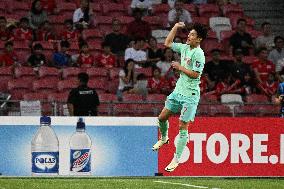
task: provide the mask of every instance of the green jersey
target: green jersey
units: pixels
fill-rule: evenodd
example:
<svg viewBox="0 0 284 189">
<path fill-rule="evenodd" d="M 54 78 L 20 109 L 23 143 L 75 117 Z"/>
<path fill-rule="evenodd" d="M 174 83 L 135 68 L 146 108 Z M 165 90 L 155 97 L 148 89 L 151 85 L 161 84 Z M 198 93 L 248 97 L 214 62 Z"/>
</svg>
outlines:
<svg viewBox="0 0 284 189">
<path fill-rule="evenodd" d="M 195 79 L 193 78 L 188 77 L 185 73 L 181 72 L 180 77 L 177 82 L 174 91 L 175 92 L 185 96 L 192 96 L 192 92 L 199 96 L 200 94 L 200 88 L 199 86 L 200 82 L 200 78 L 204 67 L 205 61 L 205 56 L 203 50 L 199 47 L 197 47 L 192 49 L 191 50 L 189 45 L 180 43 L 172 43 L 172 49 L 176 52 L 180 53 L 181 55 L 181 66 L 182 66 L 189 70 L 195 71 L 200 73 L 199 77 Z"/>
</svg>

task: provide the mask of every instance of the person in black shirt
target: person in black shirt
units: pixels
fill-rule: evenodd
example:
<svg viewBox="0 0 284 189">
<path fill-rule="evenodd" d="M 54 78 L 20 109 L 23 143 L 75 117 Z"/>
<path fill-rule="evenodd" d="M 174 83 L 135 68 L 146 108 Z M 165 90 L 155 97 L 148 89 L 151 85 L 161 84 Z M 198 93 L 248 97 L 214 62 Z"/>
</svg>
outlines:
<svg viewBox="0 0 284 189">
<path fill-rule="evenodd" d="M 97 107 L 98 107 L 100 103 L 99 98 L 95 90 L 95 89 L 88 87 L 89 76 L 85 73 L 79 73 L 78 75 L 79 85 L 78 87 L 71 90 L 69 94 L 67 103 L 69 112 L 71 116 L 97 116 Z"/>
<path fill-rule="evenodd" d="M 242 49 L 243 55 L 248 56 L 249 54 L 249 49 L 252 48 L 253 48 L 253 44 L 251 35 L 250 34 L 246 32 L 246 23 L 247 23 L 245 19 L 239 19 L 237 22 L 237 24 L 236 33 L 235 33 L 231 36 L 229 40 L 230 44 L 231 52 L 235 52 L 236 49 Z"/>
<path fill-rule="evenodd" d="M 207 74 L 209 79 L 208 84 L 209 90 L 213 89 L 218 82 L 221 81 L 221 78 L 224 72 L 226 72 L 228 69 L 228 62 L 226 61 L 220 60 L 220 50 L 218 49 L 213 49 L 211 52 L 212 60 L 206 63 L 204 69 L 204 74 Z"/>
<path fill-rule="evenodd" d="M 229 69 L 233 77 L 233 78 L 238 79 L 242 82 L 244 82 L 244 78 L 246 74 L 247 73 L 251 75 L 251 77 L 253 77 L 253 73 L 251 69 L 249 64 L 245 64 L 242 60 L 243 56 L 242 50 L 240 49 L 236 49 L 234 53 L 235 61 L 228 65 L 229 67 Z"/>
<path fill-rule="evenodd" d="M 113 19 L 112 22 L 112 29 L 113 31 L 107 35 L 106 34 L 105 41 L 106 43 L 110 45 L 111 48 L 111 52 L 119 56 L 123 56 L 124 54 L 124 52 L 127 47 L 129 43 L 129 38 L 125 35 L 121 33 L 121 21 L 117 19 Z"/>
<path fill-rule="evenodd" d="M 32 54 L 31 55 L 28 59 L 28 61 L 27 61 L 29 66 L 35 67 L 39 67 L 43 65 L 46 65 L 47 64 L 45 55 L 43 53 L 43 48 L 41 44 L 39 43 L 38 43 L 34 45 Z"/>
</svg>

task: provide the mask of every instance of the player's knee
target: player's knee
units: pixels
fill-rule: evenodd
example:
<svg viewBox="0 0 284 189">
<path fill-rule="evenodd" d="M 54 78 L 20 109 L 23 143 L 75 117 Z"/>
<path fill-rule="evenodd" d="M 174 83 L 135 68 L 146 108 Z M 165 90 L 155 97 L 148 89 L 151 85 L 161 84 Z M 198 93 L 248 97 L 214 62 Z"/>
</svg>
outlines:
<svg viewBox="0 0 284 189">
<path fill-rule="evenodd" d="M 179 122 L 179 130 L 188 130 L 188 128 L 189 122 L 185 122 L 181 120 Z"/>
</svg>

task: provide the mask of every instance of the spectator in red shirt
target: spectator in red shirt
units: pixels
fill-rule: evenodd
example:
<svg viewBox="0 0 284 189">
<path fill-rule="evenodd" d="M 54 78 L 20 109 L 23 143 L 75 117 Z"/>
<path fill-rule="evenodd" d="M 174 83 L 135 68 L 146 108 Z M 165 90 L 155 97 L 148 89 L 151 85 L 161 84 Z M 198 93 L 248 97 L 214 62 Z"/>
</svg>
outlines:
<svg viewBox="0 0 284 189">
<path fill-rule="evenodd" d="M 80 34 L 76 29 L 75 31 L 73 27 L 73 23 L 72 19 L 68 19 L 64 21 L 65 29 L 61 34 L 61 40 L 76 41 L 78 41 Z"/>
<path fill-rule="evenodd" d="M 268 96 L 269 97 L 271 97 L 276 94 L 278 87 L 278 85 L 279 83 L 275 81 L 275 77 L 274 74 L 270 73 L 269 72 L 268 78 L 267 80 L 262 82 L 261 84 L 260 82 L 258 86 L 262 93 Z"/>
<path fill-rule="evenodd" d="M 275 66 L 272 62 L 268 60 L 268 51 L 264 46 L 257 51 L 258 59 L 258 60 L 253 63 L 252 67 L 254 71 L 256 79 L 258 83 L 265 82 L 268 78 L 269 73 L 274 73 L 275 71 Z"/>
<path fill-rule="evenodd" d="M 5 17 L 4 16 L 0 16 L 0 40 L 3 41 L 9 41 L 13 40 L 13 36 L 9 30 L 8 31 L 7 25 L 7 21 Z"/>
<path fill-rule="evenodd" d="M 142 20 L 142 13 L 139 9 L 135 9 L 133 12 L 133 13 L 135 20 L 131 22 L 127 25 L 126 33 L 131 39 L 140 38 L 144 38 L 149 39 L 151 36 L 151 28 L 148 22 Z"/>
<path fill-rule="evenodd" d="M 115 67 L 116 60 L 115 56 L 111 53 L 111 50 L 110 45 L 104 42 L 102 44 L 103 53 L 102 53 L 97 56 L 95 61 L 97 66 L 102 67 L 110 68 Z"/>
<path fill-rule="evenodd" d="M 80 54 L 77 61 L 77 65 L 80 66 L 84 65 L 85 66 L 93 66 L 95 61 L 95 59 L 93 55 L 89 53 L 89 47 L 87 43 L 86 42 L 82 42 L 84 43 L 80 44 Z"/>
<path fill-rule="evenodd" d="M 13 42 L 10 41 L 5 43 L 5 48 L 4 52 L 1 56 L 0 58 L 0 62 L 1 66 L 10 66 L 17 65 L 18 63 L 18 57 L 14 51 L 13 46 Z"/>
<path fill-rule="evenodd" d="M 153 67 L 152 75 L 153 75 L 152 77 L 148 79 L 148 92 L 151 93 L 160 93 L 164 94 L 167 93 L 167 85 L 166 81 L 161 75 L 161 70 L 157 67 Z"/>
<path fill-rule="evenodd" d="M 19 27 L 17 28 L 15 33 L 15 37 L 17 40 L 21 40 L 32 41 L 33 39 L 33 32 L 29 26 L 29 22 L 28 18 L 24 17 L 20 19 Z"/>
<path fill-rule="evenodd" d="M 37 36 L 37 41 L 52 41 L 56 39 L 55 31 L 54 31 L 52 26 L 51 25 L 49 21 L 47 21 L 43 22 L 43 23 L 38 31 Z"/>
</svg>

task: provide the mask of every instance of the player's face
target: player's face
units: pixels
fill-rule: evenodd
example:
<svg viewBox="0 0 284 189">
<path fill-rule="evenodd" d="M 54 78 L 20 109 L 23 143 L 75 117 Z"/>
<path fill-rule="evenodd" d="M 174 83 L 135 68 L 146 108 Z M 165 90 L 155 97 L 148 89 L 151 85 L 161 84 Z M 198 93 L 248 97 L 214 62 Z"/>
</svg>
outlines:
<svg viewBox="0 0 284 189">
<path fill-rule="evenodd" d="M 187 44 L 191 46 L 195 46 L 200 45 L 198 44 L 202 41 L 201 40 L 197 35 L 197 33 L 194 29 L 190 31 L 188 35 L 188 37 L 186 43 Z"/>
</svg>

